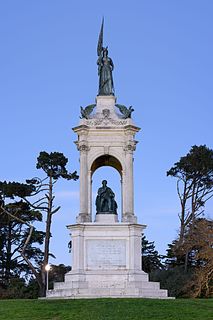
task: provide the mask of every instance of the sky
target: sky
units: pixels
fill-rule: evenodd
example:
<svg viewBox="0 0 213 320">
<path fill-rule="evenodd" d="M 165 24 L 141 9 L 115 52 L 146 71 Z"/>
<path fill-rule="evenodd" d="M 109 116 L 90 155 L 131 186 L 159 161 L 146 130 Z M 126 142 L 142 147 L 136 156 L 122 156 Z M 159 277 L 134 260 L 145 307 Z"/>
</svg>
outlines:
<svg viewBox="0 0 213 320">
<path fill-rule="evenodd" d="M 145 234 L 150 241 L 154 241 L 157 249 L 161 254 L 165 253 L 167 246 L 177 235 L 179 226 L 178 213 L 180 209 L 176 191 L 176 182 L 174 178 L 166 177 L 166 173 L 180 157 L 186 155 L 192 145 L 205 144 L 212 149 L 213 89 L 213 0 L 150 0 L 114 1 L 30 0 L 0 1 L 0 69 L 1 153 L 0 180 L 21 181 L 36 176 L 43 177 L 42 172 L 36 169 L 36 160 L 40 151 L 61 152 L 69 159 L 68 167 L 70 171 L 79 170 L 79 155 L 74 142 L 77 137 L 71 129 L 79 124 L 80 107 L 94 103 L 98 91 L 97 58 L 96 48 L 102 17 L 105 17 L 104 44 L 108 46 L 110 56 L 113 60 L 115 68 L 113 73 L 117 103 L 134 106 L 133 121 L 142 129 L 135 138 L 139 142 L 134 156 L 135 212 L 139 223 L 146 224 Z M 52 228 L 51 250 L 57 257 L 50 263 L 64 263 L 69 265 L 71 260 L 67 247 L 70 235 L 65 226 L 74 223 L 79 211 L 79 181 L 59 181 L 55 190 L 56 204 L 61 204 L 61 211 L 54 216 Z M 119 208 L 120 204 L 120 176 L 113 168 L 101 168 L 94 174 L 93 185 L 94 198 L 102 179 L 106 178 L 110 187 L 115 191 Z M 213 200 L 206 207 L 206 217 L 212 217 Z"/>
</svg>

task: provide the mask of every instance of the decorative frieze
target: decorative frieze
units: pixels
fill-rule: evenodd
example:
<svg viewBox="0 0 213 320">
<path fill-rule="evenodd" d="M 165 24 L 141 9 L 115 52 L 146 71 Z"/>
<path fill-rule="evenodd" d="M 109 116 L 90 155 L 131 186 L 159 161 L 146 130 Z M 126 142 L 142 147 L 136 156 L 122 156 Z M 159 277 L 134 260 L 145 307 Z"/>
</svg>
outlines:
<svg viewBox="0 0 213 320">
<path fill-rule="evenodd" d="M 84 120 L 86 125 L 91 127 L 104 126 L 120 126 L 124 126 L 128 124 L 128 120 L 117 120 L 110 118 L 109 119 L 107 114 L 105 114 L 104 118 L 101 118 L 89 120 Z M 106 108 L 105 110 L 107 110 Z"/>
</svg>

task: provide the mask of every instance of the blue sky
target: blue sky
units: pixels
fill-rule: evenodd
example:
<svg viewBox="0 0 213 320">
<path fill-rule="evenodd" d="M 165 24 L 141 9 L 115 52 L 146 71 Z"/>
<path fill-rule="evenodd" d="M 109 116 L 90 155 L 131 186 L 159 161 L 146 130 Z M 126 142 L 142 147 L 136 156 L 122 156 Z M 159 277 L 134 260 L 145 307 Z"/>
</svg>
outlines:
<svg viewBox="0 0 213 320">
<path fill-rule="evenodd" d="M 96 46 L 103 14 L 105 19 L 104 43 L 109 46 L 109 55 L 115 64 L 114 79 L 117 103 L 134 106 L 133 120 L 142 129 L 136 138 L 139 142 L 135 155 L 135 212 L 139 222 L 148 225 L 146 232 L 148 239 L 154 241 L 158 250 L 164 254 L 168 243 L 175 238 L 179 225 L 178 219 L 179 205 L 176 193 L 176 183 L 174 179 L 166 177 L 166 171 L 195 144 L 205 144 L 212 149 L 213 45 L 212 39 L 213 29 L 213 2 L 209 0 L 167 0 L 99 1 L 12 0 L 0 2 L 0 37 L 1 41 L 0 62 L 1 154 L 0 180 L 22 180 L 43 174 L 35 168 L 36 159 L 40 151 L 61 151 L 68 157 L 70 171 L 79 170 L 78 152 L 73 142 L 76 138 L 71 128 L 79 124 L 79 108 L 94 102 L 98 86 Z M 56 263 L 70 263 L 70 257 L 67 250 L 69 236 L 65 226 L 74 222 L 79 209 L 78 182 L 64 182 L 60 181 L 56 190 L 57 202 L 62 206 L 53 223 L 51 249 L 57 257 Z M 109 184 L 116 193 L 118 206 L 120 202 L 119 175 L 111 168 L 100 169 L 94 176 L 93 190 L 94 195 L 103 177 L 109 179 Z M 211 200 L 206 208 L 206 215 L 212 216 L 212 202 Z"/>
</svg>

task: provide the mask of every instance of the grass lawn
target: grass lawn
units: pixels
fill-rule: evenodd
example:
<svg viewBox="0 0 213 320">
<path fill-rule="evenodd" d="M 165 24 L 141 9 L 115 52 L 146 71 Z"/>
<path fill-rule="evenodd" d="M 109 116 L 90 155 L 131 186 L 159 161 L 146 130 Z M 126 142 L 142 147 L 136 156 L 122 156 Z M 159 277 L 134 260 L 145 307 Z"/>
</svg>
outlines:
<svg viewBox="0 0 213 320">
<path fill-rule="evenodd" d="M 45 320 L 49 319 L 54 320 L 68 320 L 72 319 L 91 320 L 113 320 L 117 319 L 126 320 L 156 320 L 160 319 L 165 320 L 213 320 L 213 299 L 199 300 L 186 299 L 168 300 L 134 299 L 104 299 L 60 300 L 0 300 L 0 319 L 3 320 L 26 320 Z"/>
</svg>

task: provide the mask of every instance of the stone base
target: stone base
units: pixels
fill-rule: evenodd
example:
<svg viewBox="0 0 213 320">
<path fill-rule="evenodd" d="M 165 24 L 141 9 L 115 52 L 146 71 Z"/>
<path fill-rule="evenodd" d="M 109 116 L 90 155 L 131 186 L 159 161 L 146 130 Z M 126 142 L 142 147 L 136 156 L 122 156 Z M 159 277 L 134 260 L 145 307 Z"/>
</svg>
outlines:
<svg viewBox="0 0 213 320">
<path fill-rule="evenodd" d="M 65 275 L 65 282 L 54 283 L 54 290 L 47 290 L 47 298 L 88 298 L 111 297 L 119 298 L 120 297 L 167 298 L 167 290 L 161 290 L 158 282 L 149 282 L 147 274 L 142 271 L 141 262 L 141 238 L 145 225 L 130 223 L 116 223 L 117 215 L 111 214 L 96 214 L 96 222 L 92 223 L 83 223 L 67 226 L 71 232 L 72 242 L 72 271 Z"/>
<path fill-rule="evenodd" d="M 98 271 L 91 271 L 75 273 L 71 271 L 65 275 L 65 282 L 59 282 L 54 284 L 54 290 L 47 290 L 47 298 L 102 298 L 106 297 L 117 298 L 131 297 L 140 298 L 153 298 L 168 299 L 167 290 L 161 290 L 158 282 L 148 282 L 148 275 L 142 271 L 136 273 L 132 273 L 128 271 Z"/>
<path fill-rule="evenodd" d="M 116 214 L 96 214 L 95 218 L 95 222 L 102 223 L 113 223 L 118 222 L 118 215 Z"/>
</svg>

